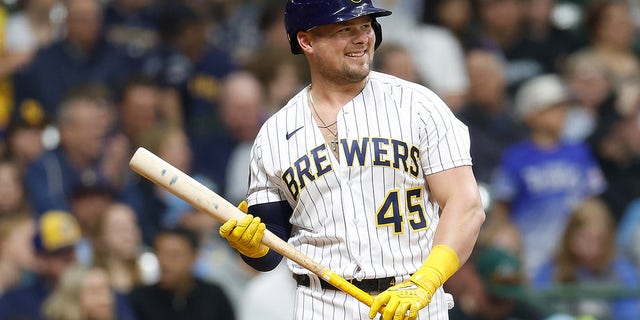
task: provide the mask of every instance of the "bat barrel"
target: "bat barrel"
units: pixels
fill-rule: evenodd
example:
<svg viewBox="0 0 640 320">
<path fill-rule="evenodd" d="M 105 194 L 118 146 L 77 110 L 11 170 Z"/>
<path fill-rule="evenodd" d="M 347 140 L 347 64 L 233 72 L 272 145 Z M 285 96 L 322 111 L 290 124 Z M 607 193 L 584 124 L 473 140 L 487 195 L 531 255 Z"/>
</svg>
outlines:
<svg viewBox="0 0 640 320">
<path fill-rule="evenodd" d="M 140 147 L 135 152 L 130 161 L 129 165 L 132 170 L 158 185 L 166 189 L 204 213 L 208 214 L 220 222 L 224 222 L 232 218 L 240 219 L 244 216 L 236 207 L 188 175 L 144 148 Z"/>
</svg>

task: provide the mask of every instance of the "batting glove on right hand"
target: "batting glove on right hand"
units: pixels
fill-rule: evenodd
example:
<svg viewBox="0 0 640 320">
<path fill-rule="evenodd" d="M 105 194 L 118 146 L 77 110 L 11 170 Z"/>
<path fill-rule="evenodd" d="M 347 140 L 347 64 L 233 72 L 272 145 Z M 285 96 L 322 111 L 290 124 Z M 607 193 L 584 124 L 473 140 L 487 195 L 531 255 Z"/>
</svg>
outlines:
<svg viewBox="0 0 640 320">
<path fill-rule="evenodd" d="M 230 246 L 236 249 L 242 254 L 251 258 L 259 258 L 265 256 L 268 252 L 270 248 L 261 243 L 266 229 L 266 224 L 262 223 L 259 217 L 254 217 L 251 215 L 246 215 L 239 222 L 235 219 L 230 219 L 219 228 L 219 234 L 229 242 Z M 241 203 L 238 208 L 246 212 L 246 204 Z"/>
<path fill-rule="evenodd" d="M 372 320 L 384 305 L 384 310 L 380 319 L 383 320 L 413 320 L 417 319 L 418 312 L 430 303 L 432 295 L 426 290 L 412 281 L 407 280 L 386 290 L 375 297 L 370 309 L 369 316 Z"/>
</svg>

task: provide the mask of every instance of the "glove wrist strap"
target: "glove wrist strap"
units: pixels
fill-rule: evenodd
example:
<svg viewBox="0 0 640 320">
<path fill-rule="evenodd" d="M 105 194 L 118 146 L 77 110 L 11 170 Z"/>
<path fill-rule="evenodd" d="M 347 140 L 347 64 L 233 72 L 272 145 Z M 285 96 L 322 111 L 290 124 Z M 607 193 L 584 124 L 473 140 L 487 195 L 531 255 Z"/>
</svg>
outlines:
<svg viewBox="0 0 640 320">
<path fill-rule="evenodd" d="M 410 281 L 414 283 L 425 290 L 431 295 L 448 279 L 460 268 L 458 254 L 449 246 L 440 244 L 435 246 L 419 270 L 411 276 Z"/>
</svg>

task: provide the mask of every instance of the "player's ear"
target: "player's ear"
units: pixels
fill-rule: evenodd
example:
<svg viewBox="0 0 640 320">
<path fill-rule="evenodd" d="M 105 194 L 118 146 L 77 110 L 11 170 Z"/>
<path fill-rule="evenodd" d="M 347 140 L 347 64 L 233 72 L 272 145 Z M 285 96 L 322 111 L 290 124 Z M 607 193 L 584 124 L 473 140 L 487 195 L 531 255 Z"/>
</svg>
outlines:
<svg viewBox="0 0 640 320">
<path fill-rule="evenodd" d="M 312 40 L 312 36 L 310 32 L 305 31 L 301 31 L 297 33 L 297 40 L 299 44 L 299 45 L 303 52 L 312 52 L 313 50 Z"/>
</svg>

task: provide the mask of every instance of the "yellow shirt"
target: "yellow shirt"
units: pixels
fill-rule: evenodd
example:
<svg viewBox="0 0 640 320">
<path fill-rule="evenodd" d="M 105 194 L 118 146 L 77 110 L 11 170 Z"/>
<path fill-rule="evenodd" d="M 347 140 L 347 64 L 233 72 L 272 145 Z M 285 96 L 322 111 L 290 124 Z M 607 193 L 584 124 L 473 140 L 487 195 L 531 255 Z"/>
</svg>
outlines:
<svg viewBox="0 0 640 320">
<path fill-rule="evenodd" d="M 4 78 L 0 78 L 0 131 L 4 131 L 8 125 L 13 107 L 13 98 L 12 87 L 11 83 L 10 78 L 6 77 Z M 5 55 L 4 45 L 5 35 L 5 25 L 7 20 L 8 14 L 5 8 L 0 6 L 0 58 Z"/>
</svg>

